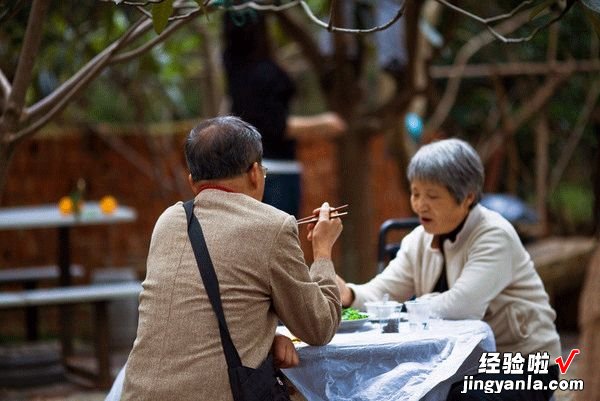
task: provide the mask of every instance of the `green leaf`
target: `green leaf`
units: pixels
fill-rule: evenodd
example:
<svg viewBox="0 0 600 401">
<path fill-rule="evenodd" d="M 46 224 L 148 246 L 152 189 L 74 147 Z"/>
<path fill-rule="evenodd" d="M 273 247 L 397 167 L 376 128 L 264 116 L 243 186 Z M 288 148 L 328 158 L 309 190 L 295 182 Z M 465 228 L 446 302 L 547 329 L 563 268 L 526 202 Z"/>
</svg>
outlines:
<svg viewBox="0 0 600 401">
<path fill-rule="evenodd" d="M 586 15 L 598 37 L 599 39 L 600 37 L 600 14 L 595 12 L 590 9 L 584 7 L 584 11 Z"/>
<path fill-rule="evenodd" d="M 545 9 L 551 6 L 555 1 L 556 0 L 546 0 L 534 7 L 530 13 L 529 18 L 530 21 L 534 19 Z"/>
<path fill-rule="evenodd" d="M 168 19 L 171 15 L 173 11 L 173 4 L 174 0 L 165 0 L 159 3 L 153 4 L 152 9 L 153 25 L 155 30 L 157 34 L 160 34 L 166 27 L 168 23 Z"/>
</svg>

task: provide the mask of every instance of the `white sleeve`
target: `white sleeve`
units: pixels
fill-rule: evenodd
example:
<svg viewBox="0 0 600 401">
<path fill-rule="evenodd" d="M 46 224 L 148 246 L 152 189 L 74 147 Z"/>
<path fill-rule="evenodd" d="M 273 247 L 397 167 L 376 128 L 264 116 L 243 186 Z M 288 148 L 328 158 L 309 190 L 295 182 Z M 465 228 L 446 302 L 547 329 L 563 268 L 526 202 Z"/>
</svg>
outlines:
<svg viewBox="0 0 600 401">
<path fill-rule="evenodd" d="M 387 266 L 383 271 L 368 282 L 364 284 L 360 285 L 349 283 L 348 286 L 353 290 L 355 297 L 352 307 L 358 308 L 362 308 L 365 302 L 381 300 L 386 293 L 389 294 L 390 299 L 402 302 L 406 300 L 415 293 L 414 278 L 414 267 L 408 252 L 417 245 L 414 240 L 418 240 L 418 236 L 409 234 L 402 240 L 401 247 L 396 256 Z"/>
</svg>

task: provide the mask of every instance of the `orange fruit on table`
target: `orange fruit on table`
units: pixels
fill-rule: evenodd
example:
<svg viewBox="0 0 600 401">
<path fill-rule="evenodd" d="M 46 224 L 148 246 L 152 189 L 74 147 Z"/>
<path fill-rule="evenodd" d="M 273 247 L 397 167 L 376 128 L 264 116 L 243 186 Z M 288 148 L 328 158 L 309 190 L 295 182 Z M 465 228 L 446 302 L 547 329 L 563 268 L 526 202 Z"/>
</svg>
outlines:
<svg viewBox="0 0 600 401">
<path fill-rule="evenodd" d="M 116 199 L 112 196 L 108 195 L 101 198 L 99 204 L 101 211 L 106 214 L 110 214 L 114 212 L 116 209 L 118 204 Z"/>
<path fill-rule="evenodd" d="M 61 214 L 66 215 L 73 213 L 73 204 L 72 200 L 69 196 L 65 196 L 61 198 L 60 199 L 58 203 L 58 207 Z"/>
</svg>

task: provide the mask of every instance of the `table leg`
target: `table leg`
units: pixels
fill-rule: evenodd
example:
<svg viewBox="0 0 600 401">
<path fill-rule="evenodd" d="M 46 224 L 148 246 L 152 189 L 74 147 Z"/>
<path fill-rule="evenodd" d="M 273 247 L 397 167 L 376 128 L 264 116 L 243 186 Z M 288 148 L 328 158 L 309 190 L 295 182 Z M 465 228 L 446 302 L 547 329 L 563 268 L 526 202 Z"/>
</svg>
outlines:
<svg viewBox="0 0 600 401">
<path fill-rule="evenodd" d="M 60 286 L 71 286 L 70 267 L 71 262 L 70 257 L 70 234 L 69 227 L 58 227 L 58 265 L 60 269 L 60 273 L 59 282 Z M 73 354 L 72 339 L 73 328 L 72 321 L 72 316 L 73 308 L 69 305 L 63 305 L 59 307 L 60 321 L 60 332 L 61 344 L 63 352 L 63 359 Z"/>
<path fill-rule="evenodd" d="M 29 306 L 25 308 L 26 320 L 26 337 L 28 341 L 38 341 L 38 329 L 37 325 L 38 317 L 38 308 L 35 306 Z M 23 286 L 27 290 L 34 290 L 37 286 L 35 282 L 28 282 Z"/>
<path fill-rule="evenodd" d="M 109 340 L 110 334 L 108 316 L 108 302 L 104 301 L 94 303 L 95 313 L 95 349 L 97 362 L 98 374 L 97 385 L 101 388 L 110 388 L 112 379 L 111 380 L 110 363 Z"/>
</svg>

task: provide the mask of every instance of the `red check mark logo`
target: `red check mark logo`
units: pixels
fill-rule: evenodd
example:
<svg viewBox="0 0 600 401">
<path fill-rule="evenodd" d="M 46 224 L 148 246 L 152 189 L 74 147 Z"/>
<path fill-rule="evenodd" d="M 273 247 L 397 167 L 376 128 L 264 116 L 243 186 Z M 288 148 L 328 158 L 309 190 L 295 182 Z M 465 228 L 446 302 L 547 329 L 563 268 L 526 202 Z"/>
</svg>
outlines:
<svg viewBox="0 0 600 401">
<path fill-rule="evenodd" d="M 566 362 L 564 362 L 562 356 L 555 359 L 555 361 L 559 366 L 559 368 L 562 374 L 566 373 L 575 356 L 576 355 L 580 353 L 580 349 L 572 349 L 568 357 Z"/>
</svg>

